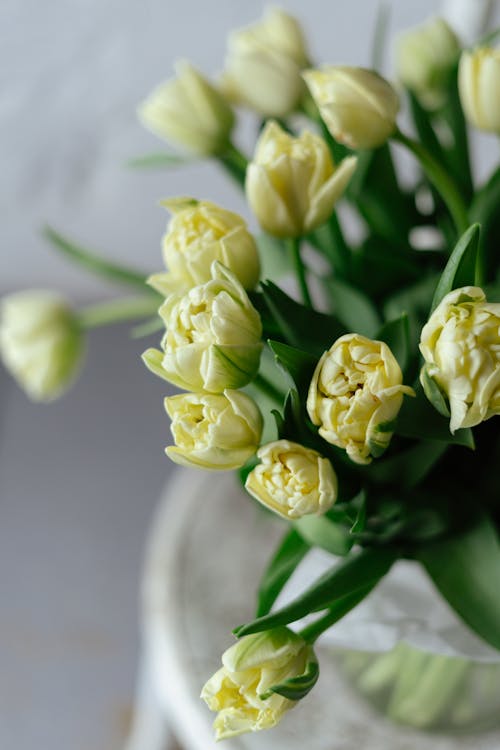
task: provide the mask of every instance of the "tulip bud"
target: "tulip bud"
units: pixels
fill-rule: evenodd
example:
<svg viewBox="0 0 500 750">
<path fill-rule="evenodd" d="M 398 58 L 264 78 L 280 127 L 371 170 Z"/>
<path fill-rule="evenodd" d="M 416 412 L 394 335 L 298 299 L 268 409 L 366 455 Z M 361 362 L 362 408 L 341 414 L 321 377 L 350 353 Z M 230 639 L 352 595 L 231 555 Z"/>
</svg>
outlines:
<svg viewBox="0 0 500 750">
<path fill-rule="evenodd" d="M 497 133 L 500 133 L 500 50 L 484 47 L 471 51 L 463 51 L 459 63 L 458 81 L 460 100 L 466 117 L 472 125 L 481 130 Z"/>
<path fill-rule="evenodd" d="M 163 257 L 169 272 L 152 275 L 148 281 L 155 289 L 166 296 L 174 292 L 184 292 L 211 279 L 211 266 L 214 260 L 219 261 L 231 271 L 246 289 L 253 289 L 258 282 L 260 270 L 258 251 L 254 240 L 241 217 L 210 202 L 186 198 L 178 198 L 162 202 L 173 214 L 163 241 Z"/>
<path fill-rule="evenodd" d="M 263 229 L 274 236 L 283 237 L 296 237 L 311 231 L 325 222 L 332 213 L 333 207 L 344 191 L 356 167 L 356 157 L 345 158 L 338 167 L 334 166 L 328 147 L 322 138 L 306 130 L 297 138 L 284 132 L 276 122 L 268 122 L 257 143 L 254 159 L 248 166 L 246 178 L 246 193 L 250 206 Z"/>
<path fill-rule="evenodd" d="M 202 689 L 201 696 L 211 710 L 218 712 L 214 725 L 216 740 L 233 737 L 246 732 L 253 732 L 274 727 L 286 711 L 294 707 L 299 699 L 305 696 L 314 685 L 319 673 L 317 661 L 312 648 L 300 637 L 284 626 L 270 630 L 245 636 L 225 652 L 222 657 L 222 667 L 209 680 Z"/>
<path fill-rule="evenodd" d="M 172 421 L 171 430 L 176 444 L 166 448 L 166 453 L 171 460 L 184 466 L 214 470 L 230 470 L 240 468 L 257 451 L 262 431 L 262 417 L 256 403 L 241 391 L 225 390 L 223 394 L 187 393 L 165 398 L 165 408 Z"/>
<path fill-rule="evenodd" d="M 441 106 L 445 97 L 449 74 L 458 59 L 460 48 L 459 40 L 448 24 L 442 18 L 433 18 L 423 25 L 405 32 L 397 38 L 396 49 L 396 67 L 399 78 L 406 87 L 415 93 L 422 103 L 431 109 Z"/>
<path fill-rule="evenodd" d="M 72 383 L 78 372 L 84 349 L 84 341 L 77 318 L 64 298 L 52 291 L 22 291 L 3 297 L 0 308 L 0 356 L 5 366 L 26 392 L 29 397 L 35 401 L 51 401 L 60 396 Z"/>
<path fill-rule="evenodd" d="M 432 380 L 449 401 L 450 429 L 453 434 L 459 428 L 472 427 L 500 412 L 500 303 L 487 303 L 483 290 L 477 287 L 467 286 L 453 291 L 444 297 L 422 330 L 420 349 L 426 363 L 421 374 L 421 382 L 429 396 L 428 379 Z"/>
<path fill-rule="evenodd" d="M 319 433 L 327 442 L 344 449 L 353 461 L 360 464 L 370 463 L 373 457 L 378 457 L 387 449 L 393 433 L 396 418 L 402 404 L 403 394 L 415 395 L 412 388 L 402 385 L 402 372 L 392 352 L 384 342 L 374 341 L 358 334 L 346 334 L 338 339 L 329 350 L 323 354 L 315 370 L 310 386 L 307 399 L 307 411 L 312 422 L 319 427 Z"/>
<path fill-rule="evenodd" d="M 273 8 L 268 10 L 263 20 L 251 26 L 231 32 L 228 41 L 228 51 L 222 83 L 223 90 L 230 100 L 236 103 L 245 105 L 266 117 L 284 117 L 297 108 L 304 93 L 304 87 L 300 72 L 309 63 L 302 30 L 296 19 L 279 9 Z"/>
<path fill-rule="evenodd" d="M 393 87 L 383 78 L 374 71 L 362 68 L 343 66 L 324 66 L 318 69 L 312 69 L 304 72 L 303 77 L 329 131 L 337 141 L 355 149 L 369 149 L 381 146 L 394 131 L 396 127 L 396 118 L 399 108 L 399 97 Z"/>
<path fill-rule="evenodd" d="M 143 356 L 144 363 L 157 375 L 186 390 L 220 393 L 227 388 L 239 388 L 250 382 L 257 373 L 262 347 L 261 337 L 262 331 L 260 316 L 250 302 L 243 288 L 234 275 L 215 260 L 212 266 L 212 280 L 202 285 L 194 287 L 185 295 L 171 294 L 159 311 L 167 329 L 162 342 L 162 352 L 154 349 L 147 350 Z"/>
<path fill-rule="evenodd" d="M 226 148 L 234 123 L 234 115 L 232 109 L 219 91 L 213 86 L 194 68 L 188 62 L 179 62 L 176 66 L 177 77 L 169 80 L 157 87 L 139 107 L 138 114 L 144 126 L 162 139 L 184 147 L 189 151 L 204 156 L 215 155 Z"/>
<path fill-rule="evenodd" d="M 245 486 L 248 492 L 271 510 L 288 519 L 296 519 L 308 514 L 323 514 L 333 505 L 337 497 L 337 478 L 330 461 L 317 452 L 287 440 L 279 440 L 263 446 L 256 454 L 261 462 L 248 475 Z"/>
</svg>

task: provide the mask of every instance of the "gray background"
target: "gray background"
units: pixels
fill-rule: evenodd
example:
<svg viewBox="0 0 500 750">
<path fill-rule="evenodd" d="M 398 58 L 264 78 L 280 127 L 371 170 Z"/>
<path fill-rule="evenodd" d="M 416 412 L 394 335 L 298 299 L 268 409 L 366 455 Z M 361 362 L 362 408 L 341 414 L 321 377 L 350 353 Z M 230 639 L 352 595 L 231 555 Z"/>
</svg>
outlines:
<svg viewBox="0 0 500 750">
<path fill-rule="evenodd" d="M 69 395 L 51 406 L 33 406 L 0 369 L 0 748 L 23 750 L 114 750 L 122 746 L 132 706 L 134 677 L 138 651 L 137 594 L 144 540 L 161 487 L 171 469 L 162 452 L 170 436 L 161 401 L 168 389 L 144 369 L 138 357 L 149 341 L 131 341 L 123 325 L 92 335 L 85 372 Z M 243 200 L 210 162 L 171 172 L 134 172 L 123 165 L 129 157 L 162 149 L 162 143 L 141 129 L 134 115 L 137 102 L 159 81 L 170 76 L 174 58 L 187 57 L 209 74 L 221 69 L 227 31 L 259 17 L 265 3 L 239 0 L 200 1 L 133 0 L 2 0 L 0 7 L 0 217 L 0 292 L 31 286 L 61 287 L 80 302 L 110 295 L 111 287 L 81 272 L 53 254 L 38 233 L 45 221 L 82 243 L 150 271 L 160 268 L 160 239 L 167 218 L 157 199 L 170 195 L 195 193 L 246 213 Z M 338 2 L 285 0 L 280 5 L 302 18 L 315 60 L 367 64 L 377 1 Z M 439 2 L 393 2 L 391 33 L 421 21 L 440 8 Z M 249 146 L 254 122 L 244 117 L 243 144 Z M 483 139 L 481 157 L 485 163 L 493 140 Z M 464 23 L 466 9 L 482 2 L 446 4 L 463 8 L 460 17 Z"/>
</svg>

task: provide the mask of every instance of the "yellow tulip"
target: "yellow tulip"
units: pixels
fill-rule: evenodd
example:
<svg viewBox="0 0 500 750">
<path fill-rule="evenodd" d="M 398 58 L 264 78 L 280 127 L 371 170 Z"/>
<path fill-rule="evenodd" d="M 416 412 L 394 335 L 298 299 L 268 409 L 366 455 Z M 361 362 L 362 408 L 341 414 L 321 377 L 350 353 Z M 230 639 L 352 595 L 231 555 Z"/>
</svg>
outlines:
<svg viewBox="0 0 500 750">
<path fill-rule="evenodd" d="M 271 121 L 265 127 L 257 143 L 253 161 L 248 166 L 246 178 L 246 195 L 251 208 L 263 229 L 274 236 L 283 237 L 296 237 L 309 232 L 325 222 L 332 213 L 334 205 L 343 193 L 356 167 L 356 157 L 347 157 L 336 167 L 333 163 L 328 147 L 322 138 L 306 130 L 298 137 L 294 137 L 285 132 L 277 123 Z"/>
<path fill-rule="evenodd" d="M 446 396 L 449 402 L 451 433 L 461 428 L 472 427 L 500 412 L 500 303 L 487 303 L 483 290 L 478 287 L 467 286 L 451 292 L 444 297 L 422 330 L 420 347 L 425 363 L 421 378 L 425 388 L 426 378 L 431 378 Z"/>
<path fill-rule="evenodd" d="M 259 314 L 252 305 L 245 291 L 234 275 L 215 260 L 212 266 L 212 278 L 209 282 L 192 288 L 185 295 L 173 294 L 169 296 L 159 311 L 167 329 L 162 342 L 162 351 L 150 349 L 143 354 L 144 363 L 157 375 L 186 390 L 220 393 L 227 388 L 239 388 L 250 382 L 258 371 L 260 356 L 263 345 L 261 341 L 262 328 Z"/>
<path fill-rule="evenodd" d="M 466 117 L 477 129 L 496 133 L 500 133 L 500 50 L 492 48 L 484 47 L 471 51 L 464 51 L 460 57 L 458 83 L 461 103 Z"/>
<path fill-rule="evenodd" d="M 257 451 L 262 431 L 262 417 L 256 404 L 250 397 L 239 391 L 225 390 L 223 394 L 187 393 L 165 398 L 165 408 L 172 421 L 171 430 L 176 444 L 166 448 L 166 453 L 171 460 L 184 466 L 214 470 L 231 470 L 241 467 Z"/>
<path fill-rule="evenodd" d="M 301 70 L 309 63 L 302 29 L 296 19 L 279 9 L 270 8 L 261 21 L 245 28 L 233 31 L 228 38 L 228 50 L 222 82 L 224 92 L 230 100 L 237 104 L 243 104 L 265 116 L 283 117 L 296 109 L 305 91 L 304 85 L 300 75 Z"/>
<path fill-rule="evenodd" d="M 29 290 L 8 295 L 0 301 L 0 357 L 6 368 L 33 401 L 50 401 L 60 396 L 72 383 L 79 371 L 84 351 L 84 341 L 83 334 L 76 317 L 66 300 L 56 293 L 51 291 Z"/>
<path fill-rule="evenodd" d="M 273 691 L 273 687 L 285 684 L 288 679 L 292 681 L 287 694 L 293 694 L 293 681 L 299 678 L 306 678 L 308 685 L 296 698 L 302 697 L 314 684 L 317 678 L 317 662 L 312 649 L 302 638 L 285 627 L 245 636 L 223 653 L 222 666 L 208 681 L 202 689 L 201 696 L 211 710 L 218 712 L 214 725 L 216 740 L 233 737 L 246 732 L 253 732 L 274 727 L 281 719 L 284 713 L 295 706 L 298 701 L 283 696 Z M 309 671 L 313 677 L 306 676 Z"/>
<path fill-rule="evenodd" d="M 326 125 L 332 135 L 337 141 L 355 149 L 369 149 L 381 146 L 394 131 L 396 127 L 396 117 L 399 110 L 399 96 L 388 81 L 372 70 L 362 68 L 345 66 L 322 66 L 321 68 L 304 71 L 303 77 Z"/>
<path fill-rule="evenodd" d="M 259 257 L 255 241 L 247 229 L 245 221 L 238 215 L 222 208 L 208 201 L 199 201 L 189 198 L 178 198 L 161 202 L 173 215 L 163 239 L 163 257 L 169 272 L 155 274 L 147 281 L 158 291 L 166 296 L 174 292 L 188 291 L 192 287 L 211 280 L 211 268 L 213 261 L 219 261 L 233 273 L 245 289 L 253 289 L 258 282 L 260 271 Z"/>
<path fill-rule="evenodd" d="M 279 440 L 262 446 L 257 453 L 260 462 L 248 475 L 245 486 L 248 492 L 260 502 L 276 513 L 289 519 L 296 519 L 308 514 L 323 514 L 332 506 L 337 497 L 337 478 L 330 461 L 314 450 L 306 448 L 299 444 L 285 440 Z"/>
<path fill-rule="evenodd" d="M 196 154 L 204 156 L 215 155 L 226 148 L 234 123 L 234 114 L 230 106 L 221 93 L 199 72 L 187 62 L 178 62 L 176 66 L 177 76 L 158 86 L 139 107 L 138 112 L 139 118 L 145 127 L 161 138 Z"/>
<path fill-rule="evenodd" d="M 319 427 L 319 434 L 328 442 L 346 450 L 349 457 L 356 463 L 366 464 L 383 453 L 387 449 L 393 433 L 395 420 L 401 407 L 404 394 L 414 395 L 413 389 L 402 384 L 402 373 L 398 363 L 388 346 L 383 342 L 372 340 L 358 334 L 346 334 L 338 339 L 329 350 L 323 354 L 315 370 L 310 386 L 307 399 L 307 411 L 312 422 Z"/>
<path fill-rule="evenodd" d="M 398 36 L 396 43 L 396 70 L 399 78 L 406 87 L 414 92 L 424 105 L 432 109 L 438 107 L 445 97 L 449 73 L 457 61 L 460 51 L 460 44 L 456 35 L 447 23 L 442 18 L 436 17 L 419 27 L 406 31 Z"/>
</svg>

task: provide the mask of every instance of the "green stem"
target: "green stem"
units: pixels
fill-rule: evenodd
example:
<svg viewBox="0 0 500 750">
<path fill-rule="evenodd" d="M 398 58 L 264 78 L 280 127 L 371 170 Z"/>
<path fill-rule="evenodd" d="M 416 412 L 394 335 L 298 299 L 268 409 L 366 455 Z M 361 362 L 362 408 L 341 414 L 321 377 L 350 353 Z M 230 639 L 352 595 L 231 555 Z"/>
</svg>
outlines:
<svg viewBox="0 0 500 750">
<path fill-rule="evenodd" d="M 124 321 L 134 321 L 141 318 L 149 317 L 158 311 L 159 303 L 158 298 L 144 297 L 138 298 L 128 298 L 109 301 L 89 306 L 78 311 L 79 322 L 84 329 L 90 329 L 113 324 Z"/>
<path fill-rule="evenodd" d="M 229 142 L 224 151 L 221 151 L 216 157 L 220 163 L 231 177 L 237 182 L 240 187 L 244 188 L 246 172 L 248 164 L 248 160 L 244 155 L 233 143 Z"/>
<path fill-rule="evenodd" d="M 289 238 L 286 240 L 296 277 L 298 282 L 302 298 L 303 304 L 308 307 L 312 308 L 312 303 L 307 284 L 305 271 L 305 267 L 302 261 L 300 253 L 300 238 Z"/>
<path fill-rule="evenodd" d="M 337 622 L 339 618 L 338 615 L 338 609 L 334 607 L 332 610 L 330 610 L 323 616 L 301 630 L 298 634 L 308 643 L 312 645 L 322 633 L 326 631 L 329 627 Z"/>
<path fill-rule="evenodd" d="M 116 282 L 135 286 L 140 288 L 144 294 L 155 295 L 157 294 L 146 285 L 147 274 L 108 260 L 74 243 L 64 236 L 57 232 L 49 226 L 44 226 L 43 235 L 51 242 L 54 247 L 74 262 L 79 264 L 91 272 Z"/>
<path fill-rule="evenodd" d="M 283 404 L 284 397 L 283 393 L 273 384 L 269 380 L 259 373 L 254 378 L 251 383 L 263 394 L 269 397 L 275 401 L 279 404 Z"/>
<path fill-rule="evenodd" d="M 401 133 L 398 129 L 393 136 L 393 139 L 401 144 L 411 151 L 420 163 L 429 180 L 442 197 L 452 217 L 459 235 L 463 234 L 469 226 L 466 206 L 455 184 L 448 174 L 445 168 L 418 142 Z"/>
</svg>

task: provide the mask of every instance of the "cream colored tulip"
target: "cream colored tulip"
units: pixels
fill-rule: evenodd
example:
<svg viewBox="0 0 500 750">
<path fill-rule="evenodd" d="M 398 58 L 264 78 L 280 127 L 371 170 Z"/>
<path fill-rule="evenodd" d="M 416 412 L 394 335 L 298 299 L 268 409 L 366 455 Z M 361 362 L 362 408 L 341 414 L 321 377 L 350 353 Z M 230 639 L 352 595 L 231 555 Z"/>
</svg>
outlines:
<svg viewBox="0 0 500 750">
<path fill-rule="evenodd" d="M 50 401 L 56 399 L 69 388 L 79 371 L 85 344 L 82 331 L 74 313 L 65 299 L 55 292 L 36 290 L 30 290 L 12 294 L 3 298 L 0 303 L 0 357 L 6 368 L 33 401 Z"/>
<path fill-rule="evenodd" d="M 263 229 L 270 234 L 279 237 L 296 237 L 309 232 L 324 223 L 329 217 L 337 200 L 341 197 L 356 167 L 356 157 L 347 157 L 336 167 L 333 163 L 328 147 L 322 138 L 306 130 L 298 137 L 294 137 L 285 132 L 277 123 L 271 121 L 265 127 L 257 143 L 253 161 L 248 166 L 246 178 L 246 195 L 251 208 Z"/>
<path fill-rule="evenodd" d="M 369 149 L 381 146 L 396 129 L 396 119 L 399 108 L 399 96 L 388 81 L 372 70 L 346 66 L 322 66 L 321 68 L 304 71 L 303 77 L 326 125 L 332 135 L 337 141 L 355 149 Z"/>
<path fill-rule="evenodd" d="M 253 289 L 259 280 L 260 268 L 257 246 L 244 221 L 240 216 L 224 209 L 208 201 L 200 201 L 190 198 L 178 198 L 162 202 L 173 215 L 163 240 L 163 257 L 169 272 L 155 274 L 147 280 L 155 289 L 166 296 L 174 292 L 184 292 L 211 279 L 211 268 L 213 261 L 218 260 L 233 273 L 245 289 Z"/>
<path fill-rule="evenodd" d="M 228 39 L 228 50 L 221 87 L 230 100 L 237 104 L 243 104 L 265 116 L 283 117 L 297 108 L 305 90 L 300 72 L 308 63 L 308 57 L 302 29 L 296 19 L 279 9 L 270 8 L 260 22 L 232 32 Z"/>
<path fill-rule="evenodd" d="M 207 283 L 194 287 L 186 295 L 172 294 L 158 311 L 167 328 L 162 344 L 162 352 L 151 348 L 143 354 L 143 361 L 155 374 L 186 390 L 220 393 L 227 388 L 239 388 L 250 382 L 257 372 L 262 348 L 261 336 L 262 332 L 260 316 L 250 302 L 245 291 L 234 275 L 216 260 L 212 265 L 212 279 Z"/>
<path fill-rule="evenodd" d="M 446 21 L 441 18 L 437 17 L 431 19 L 423 25 L 400 34 L 396 41 L 396 70 L 399 78 L 406 87 L 414 92 L 424 105 L 432 109 L 442 104 L 445 97 L 449 74 L 458 59 L 460 51 L 460 44 L 458 38 Z"/>
<path fill-rule="evenodd" d="M 282 627 L 245 636 L 223 653 L 222 666 L 208 681 L 202 689 L 201 696 L 211 710 L 218 713 L 213 726 L 217 740 L 225 739 L 249 732 L 272 728 L 280 721 L 284 713 L 295 706 L 297 702 L 272 691 L 273 686 L 303 676 L 311 664 L 318 666 L 313 651 L 303 639 L 287 628 Z"/>
<path fill-rule="evenodd" d="M 221 93 L 187 62 L 178 62 L 176 66 L 177 76 L 158 86 L 139 107 L 138 114 L 142 124 L 160 138 L 200 155 L 205 156 L 215 155 L 226 148 L 234 123 L 234 114 L 230 106 Z"/>
<path fill-rule="evenodd" d="M 308 514 L 323 514 L 333 505 L 337 497 L 337 478 L 330 461 L 314 450 L 306 448 L 299 444 L 286 440 L 279 440 L 262 446 L 257 453 L 260 462 L 248 475 L 245 486 L 251 495 L 271 510 L 288 519 L 296 519 Z"/>
<path fill-rule="evenodd" d="M 478 287 L 467 286 L 451 292 L 444 297 L 422 330 L 420 348 L 426 364 L 421 377 L 425 384 L 424 374 L 433 379 L 439 388 L 447 396 L 451 416 L 450 423 L 451 433 L 461 428 L 472 427 L 500 412 L 500 303 L 487 303 L 483 290 Z"/>
<path fill-rule="evenodd" d="M 390 442 L 398 413 L 401 407 L 404 394 L 414 395 L 413 389 L 402 384 L 402 373 L 398 363 L 388 346 L 383 342 L 372 340 L 357 334 L 346 334 L 338 339 L 328 351 L 323 354 L 315 370 L 310 386 L 307 399 L 307 411 L 312 422 L 319 427 L 319 434 L 328 442 L 346 450 L 349 457 L 356 463 L 366 464 L 386 450 Z"/>
<path fill-rule="evenodd" d="M 466 117 L 477 129 L 496 133 L 500 133 L 500 50 L 492 48 L 484 47 L 471 51 L 464 51 L 460 58 L 458 80 L 460 99 Z"/>
<path fill-rule="evenodd" d="M 166 453 L 171 460 L 184 466 L 212 470 L 230 470 L 240 468 L 257 451 L 262 431 L 262 416 L 255 402 L 241 391 L 227 390 L 223 394 L 187 393 L 165 398 L 165 409 L 172 420 L 171 429 L 176 444 L 166 448 Z"/>
</svg>

